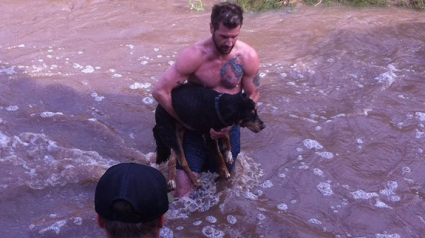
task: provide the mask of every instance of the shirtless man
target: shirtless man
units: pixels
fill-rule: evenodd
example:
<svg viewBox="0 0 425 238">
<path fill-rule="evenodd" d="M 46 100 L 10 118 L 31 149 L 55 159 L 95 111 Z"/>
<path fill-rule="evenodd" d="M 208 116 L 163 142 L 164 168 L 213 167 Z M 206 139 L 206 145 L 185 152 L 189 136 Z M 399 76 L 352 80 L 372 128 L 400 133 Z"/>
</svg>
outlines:
<svg viewBox="0 0 425 238">
<path fill-rule="evenodd" d="M 255 50 L 244 42 L 238 41 L 239 34 L 243 21 L 243 11 L 240 6 L 234 3 L 224 2 L 213 6 L 212 10 L 210 27 L 211 37 L 195 44 L 184 50 L 173 65 L 164 73 L 155 86 L 152 95 L 167 112 L 181 122 L 172 106 L 171 91 L 176 87 L 186 82 L 200 84 L 221 93 L 235 94 L 244 91 L 254 102 L 258 102 L 259 96 L 258 88 L 259 84 L 259 58 Z M 193 172 L 199 173 L 208 165 L 210 171 L 217 172 L 207 164 L 206 151 L 201 134 L 187 130 L 184 137 L 183 147 L 189 166 Z M 233 159 L 235 163 L 240 147 L 240 133 L 239 126 L 223 128 L 218 132 L 211 129 L 211 138 L 217 139 L 230 133 Z M 176 174 L 176 197 L 182 197 L 192 189 L 191 181 L 186 173 L 180 167 Z M 229 167 L 229 172 L 234 168 L 234 164 Z"/>
</svg>

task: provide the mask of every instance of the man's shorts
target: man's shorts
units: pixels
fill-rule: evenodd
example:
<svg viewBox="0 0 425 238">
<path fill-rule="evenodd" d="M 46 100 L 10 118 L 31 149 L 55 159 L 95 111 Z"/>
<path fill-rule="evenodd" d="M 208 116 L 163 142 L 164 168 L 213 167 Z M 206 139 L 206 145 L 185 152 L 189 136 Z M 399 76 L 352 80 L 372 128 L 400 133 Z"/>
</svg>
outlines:
<svg viewBox="0 0 425 238">
<path fill-rule="evenodd" d="M 186 130 L 183 141 L 183 149 L 189 166 L 192 171 L 198 173 L 207 171 L 219 173 L 219 166 L 216 162 L 208 158 L 208 154 L 207 150 L 202 133 Z M 229 172 L 230 172 L 234 169 L 236 160 L 238 155 L 240 151 L 240 126 L 233 126 L 229 133 L 230 137 L 231 149 L 232 156 L 234 161 L 232 165 L 227 165 Z M 182 167 L 177 163 L 177 169 L 182 169 Z"/>
</svg>

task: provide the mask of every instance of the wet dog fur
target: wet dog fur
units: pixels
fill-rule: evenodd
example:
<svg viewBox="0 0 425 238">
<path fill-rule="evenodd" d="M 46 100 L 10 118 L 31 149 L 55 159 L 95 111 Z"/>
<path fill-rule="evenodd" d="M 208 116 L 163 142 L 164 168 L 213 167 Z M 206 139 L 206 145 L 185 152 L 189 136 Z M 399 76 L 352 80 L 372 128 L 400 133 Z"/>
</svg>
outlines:
<svg viewBox="0 0 425 238">
<path fill-rule="evenodd" d="M 210 158 L 218 161 L 220 177 L 230 178 L 226 164 L 233 164 L 233 159 L 231 154 L 230 140 L 228 136 L 220 139 L 225 150 L 223 154 L 220 151 L 218 141 L 210 139 L 210 129 L 212 128 L 217 131 L 229 126 L 238 124 L 242 127 L 245 127 L 256 133 L 265 128 L 265 124 L 258 116 L 255 103 L 246 94 L 242 93 L 234 94 L 221 94 L 215 91 L 196 84 L 187 83 L 180 86 L 172 91 L 172 103 L 175 111 L 182 121 L 193 129 L 203 134 Z M 176 162 L 180 164 L 189 177 L 194 186 L 198 188 L 202 186 L 201 182 L 190 169 L 182 148 L 184 134 L 186 129 L 169 114 L 165 110 L 161 105 L 158 105 L 155 112 L 155 118 L 156 124 L 153 129 L 153 132 L 157 147 L 156 149 L 157 155 L 156 164 L 168 161 L 168 190 L 175 190 L 176 186 L 175 180 Z"/>
</svg>

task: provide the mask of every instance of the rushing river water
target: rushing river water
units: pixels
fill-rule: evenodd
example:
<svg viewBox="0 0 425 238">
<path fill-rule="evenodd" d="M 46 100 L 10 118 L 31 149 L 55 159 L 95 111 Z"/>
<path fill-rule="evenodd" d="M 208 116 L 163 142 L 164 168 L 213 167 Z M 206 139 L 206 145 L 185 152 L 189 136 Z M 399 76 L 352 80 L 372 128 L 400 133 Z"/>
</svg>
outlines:
<svg viewBox="0 0 425 238">
<path fill-rule="evenodd" d="M 215 174 L 202 173 L 203 189 L 171 204 L 161 237 L 302 237 L 361 237 L 386 238 L 425 237 L 425 13 L 394 8 L 376 9 L 325 8 L 320 7 L 301 7 L 263 13 L 246 13 L 240 39 L 252 45 L 260 56 L 261 82 L 259 112 L 268 127 L 258 135 L 242 130 L 242 152 L 231 180 L 214 183 Z M 187 0 L 145 0 L 141 1 L 119 0 L 1 0 L 0 29 L 0 221 L 1 238 L 23 237 L 104 237 L 103 231 L 97 227 L 93 198 L 96 182 L 107 168 L 119 162 L 135 161 L 149 163 L 153 161 L 155 148 L 152 132 L 156 104 L 151 95 L 152 86 L 185 47 L 209 36 L 209 17 L 212 1 L 204 1 L 205 11 L 191 10 Z M 166 174 L 165 164 L 159 167 Z"/>
</svg>

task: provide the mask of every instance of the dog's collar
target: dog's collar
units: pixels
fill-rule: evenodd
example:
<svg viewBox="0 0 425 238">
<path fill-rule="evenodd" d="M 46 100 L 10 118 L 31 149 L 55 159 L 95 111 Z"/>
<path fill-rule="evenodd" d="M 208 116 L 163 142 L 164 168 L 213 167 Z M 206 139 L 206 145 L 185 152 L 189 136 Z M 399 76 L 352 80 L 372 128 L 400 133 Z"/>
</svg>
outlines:
<svg viewBox="0 0 425 238">
<path fill-rule="evenodd" d="M 216 96 L 215 99 L 215 110 L 218 117 L 221 123 L 222 123 L 226 126 L 228 126 L 226 122 L 224 120 L 219 109 L 219 100 L 223 94 L 220 94 Z"/>
</svg>

